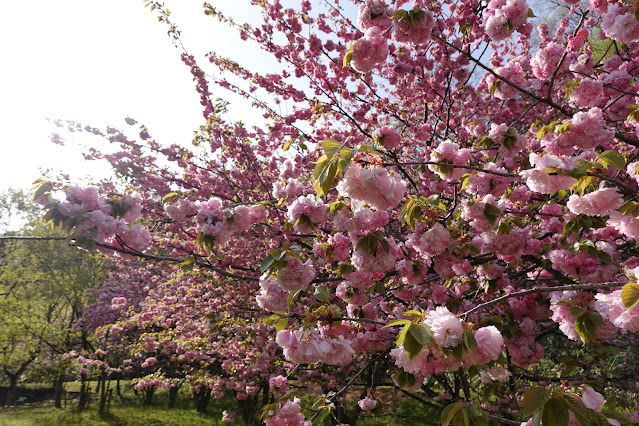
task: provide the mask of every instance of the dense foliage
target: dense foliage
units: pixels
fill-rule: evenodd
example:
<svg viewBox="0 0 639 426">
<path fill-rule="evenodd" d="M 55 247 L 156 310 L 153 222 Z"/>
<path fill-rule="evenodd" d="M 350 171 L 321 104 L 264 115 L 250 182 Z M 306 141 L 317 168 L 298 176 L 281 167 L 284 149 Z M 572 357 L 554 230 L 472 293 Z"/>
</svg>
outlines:
<svg viewBox="0 0 639 426">
<path fill-rule="evenodd" d="M 564 1 L 567 13 L 555 29 L 530 24 L 534 14 L 525 0 L 402 1 L 309 2 L 285 8 L 279 0 L 250 2 L 264 18 L 262 25 L 241 24 L 207 3 L 203 12 L 235 28 L 247 43 L 256 43 L 282 66 L 276 73 L 260 74 L 212 51 L 207 58 L 223 78 L 208 77 L 194 57 L 183 51 L 182 58 L 193 74 L 205 118 L 191 146 L 158 144 L 145 126 L 127 118 L 128 129 L 98 129 L 60 120 L 59 126 L 104 136 L 116 150 L 92 150 L 91 157 L 109 160 L 123 183 L 85 187 L 42 179 L 35 184 L 35 199 L 47 209 L 47 218 L 65 228 L 77 246 L 106 253 L 126 269 L 94 307 L 105 319 L 97 324 L 98 350 L 78 356 L 84 374 L 121 374 L 136 379 L 136 388 L 152 397 L 154 389 L 189 384 L 202 411 L 210 398 L 233 392 L 238 402 L 224 418 L 232 422 L 236 410 L 248 424 L 260 417 L 268 425 L 298 425 L 328 413 L 334 423 L 355 423 L 362 413 L 384 410 L 375 389 L 394 385 L 408 396 L 440 411 L 442 423 L 623 424 L 637 421 L 637 333 L 639 329 L 639 200 L 639 95 L 639 4 L 620 0 Z M 213 97 L 229 90 L 254 101 L 269 125 L 252 128 L 224 119 L 227 104 Z M 180 33 L 161 4 L 146 0 L 180 47 Z M 288 104 L 286 115 L 274 106 Z"/>
</svg>

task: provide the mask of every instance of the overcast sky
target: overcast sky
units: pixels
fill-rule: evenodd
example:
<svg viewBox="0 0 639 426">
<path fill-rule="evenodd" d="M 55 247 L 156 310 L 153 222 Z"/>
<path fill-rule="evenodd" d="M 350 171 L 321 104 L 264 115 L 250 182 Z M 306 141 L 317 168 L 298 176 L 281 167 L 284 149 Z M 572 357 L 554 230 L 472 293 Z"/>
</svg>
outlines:
<svg viewBox="0 0 639 426">
<path fill-rule="evenodd" d="M 98 127 L 110 125 L 124 129 L 124 118 L 129 116 L 145 124 L 160 142 L 189 145 L 193 131 L 202 123 L 201 106 L 188 68 L 181 62 L 178 50 L 172 46 L 164 25 L 160 24 L 141 0 L 111 0 L 107 2 L 92 0 L 31 0 L 4 3 L 0 32 L 3 65 L 0 69 L 0 142 L 3 164 L 0 168 L 0 191 L 9 187 L 26 188 L 40 175 L 40 169 L 49 168 L 79 177 L 90 174 L 101 178 L 108 173 L 107 169 L 84 161 L 77 147 L 60 147 L 49 142 L 49 135 L 57 129 L 45 117 L 68 119 Z M 250 62 L 255 57 L 246 44 L 239 50 L 237 36 L 215 20 L 203 14 L 201 0 L 175 0 L 164 2 L 173 13 L 172 18 L 183 32 L 182 40 L 187 49 L 202 60 L 206 52 L 213 50 Z M 247 15 L 248 0 L 214 1 L 210 2 L 232 13 L 242 12 L 242 20 L 255 20 L 255 15 Z M 247 117 L 246 111 L 239 110 L 240 116 Z M 82 143 L 86 141 L 81 137 L 74 137 Z M 234 105 L 241 101 L 231 98 Z"/>
</svg>

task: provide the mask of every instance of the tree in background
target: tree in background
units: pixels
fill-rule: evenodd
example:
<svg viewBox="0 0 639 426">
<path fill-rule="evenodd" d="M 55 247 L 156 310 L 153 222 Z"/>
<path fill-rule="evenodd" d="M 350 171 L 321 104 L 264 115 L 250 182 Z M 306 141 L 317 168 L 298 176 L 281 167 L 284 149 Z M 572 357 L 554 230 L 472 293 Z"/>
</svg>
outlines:
<svg viewBox="0 0 639 426">
<path fill-rule="evenodd" d="M 2 237 L 14 237 L 3 241 L 0 271 L 0 345 L 1 351 L 0 364 L 9 381 L 9 392 L 4 405 L 14 405 L 16 386 L 30 364 L 38 359 L 46 361 L 49 369 L 55 370 L 56 406 L 60 406 L 65 373 L 67 366 L 62 355 L 73 350 L 85 348 L 90 345 L 88 331 L 81 324 L 89 298 L 88 289 L 99 286 L 104 280 L 108 271 L 108 262 L 100 256 L 69 246 L 61 230 L 35 216 L 33 206 L 23 194 L 11 191 L 0 198 L 9 202 L 3 205 L 3 211 L 13 211 L 18 214 L 11 216 L 28 218 L 19 231 L 5 233 Z"/>
</svg>

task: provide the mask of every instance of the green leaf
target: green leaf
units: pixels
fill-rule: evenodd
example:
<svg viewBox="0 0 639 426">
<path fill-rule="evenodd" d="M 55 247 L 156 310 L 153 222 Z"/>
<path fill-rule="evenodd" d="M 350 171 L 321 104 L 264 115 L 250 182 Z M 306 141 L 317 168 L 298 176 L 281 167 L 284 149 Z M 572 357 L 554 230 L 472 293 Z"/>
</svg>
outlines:
<svg viewBox="0 0 639 426">
<path fill-rule="evenodd" d="M 196 260 L 194 256 L 188 256 L 184 258 L 183 262 L 180 263 L 179 266 L 182 270 L 191 270 L 195 265 L 196 264 Z"/>
<path fill-rule="evenodd" d="M 284 317 L 286 318 L 282 318 L 277 322 L 276 327 L 276 332 L 279 332 L 283 330 L 287 327 L 288 323 L 288 317 Z"/>
<path fill-rule="evenodd" d="M 325 139 L 321 144 L 323 150 L 327 157 L 330 158 L 339 150 L 342 145 L 338 141 L 331 139 Z"/>
<path fill-rule="evenodd" d="M 359 152 L 365 152 L 377 155 L 381 155 L 381 153 L 377 150 L 372 147 L 373 146 L 362 144 L 358 149 Z"/>
<path fill-rule="evenodd" d="M 403 343 L 409 362 L 410 361 L 415 358 L 419 354 L 423 347 L 423 346 L 414 336 L 410 331 L 414 324 L 410 324 L 404 327 L 408 328 L 409 332 L 406 333 Z"/>
<path fill-rule="evenodd" d="M 504 140 L 504 146 L 507 150 L 511 150 L 517 141 L 518 135 L 519 137 L 517 130 L 512 127 L 509 127 L 505 135 Z"/>
<path fill-rule="evenodd" d="M 410 325 L 410 323 L 405 325 L 398 335 L 396 339 L 396 344 L 399 345 L 404 342 L 406 336 L 408 332 Z"/>
<path fill-rule="evenodd" d="M 622 302 L 628 311 L 631 311 L 639 302 L 639 284 L 631 282 L 624 285 L 622 289 L 621 296 Z"/>
<path fill-rule="evenodd" d="M 544 406 L 550 397 L 551 393 L 548 389 L 539 387 L 533 387 L 524 393 L 523 399 L 524 417 L 534 416 L 537 412 L 539 414 L 539 418 L 535 424 L 533 419 L 533 426 L 539 426 L 542 412 Z"/>
<path fill-rule="evenodd" d="M 544 426 L 567 426 L 569 422 L 569 416 L 568 407 L 564 399 L 549 399 L 546 403 L 543 410 L 542 421 Z"/>
<path fill-rule="evenodd" d="M 330 293 L 328 287 L 325 285 L 321 285 L 316 287 L 315 286 L 314 296 L 318 301 L 326 303 L 330 300 Z"/>
<path fill-rule="evenodd" d="M 572 190 L 581 196 L 583 196 L 585 192 L 588 188 L 591 184 L 592 186 L 593 178 L 590 176 L 582 176 L 571 188 Z"/>
<path fill-rule="evenodd" d="M 263 273 L 267 271 L 271 266 L 275 260 L 269 253 L 263 260 L 260 265 L 260 271 Z"/>
<path fill-rule="evenodd" d="M 573 412 L 581 424 L 586 425 L 590 425 L 589 412 L 590 410 L 586 407 L 582 400 L 578 395 L 568 392 L 564 392 L 562 395 L 563 399 L 564 399 L 569 410 Z"/>
<path fill-rule="evenodd" d="M 606 168 L 612 166 L 616 168 L 621 170 L 625 169 L 626 165 L 626 161 L 624 157 L 618 152 L 613 150 L 607 150 L 602 153 L 598 154 L 599 162 Z"/>
<path fill-rule="evenodd" d="M 287 306 L 289 306 L 290 307 L 300 294 L 301 290 L 299 290 L 295 292 L 289 294 L 287 298 Z"/>
<path fill-rule="evenodd" d="M 400 212 L 400 219 L 405 223 L 413 230 L 417 220 L 421 219 L 422 213 L 422 208 L 418 202 L 416 198 L 411 198 L 402 208 Z"/>
<path fill-rule="evenodd" d="M 344 262 L 340 263 L 336 271 L 336 274 L 341 277 L 345 274 L 351 273 L 354 269 L 351 263 L 349 262 Z"/>
<path fill-rule="evenodd" d="M 461 343 L 456 346 L 451 348 L 450 349 L 451 353 L 457 360 L 461 362 L 463 358 L 463 343 Z"/>
<path fill-rule="evenodd" d="M 176 192 L 170 192 L 162 197 L 162 203 L 165 204 L 169 204 L 177 199 L 179 199 L 181 195 Z"/>
<path fill-rule="evenodd" d="M 486 219 L 490 224 L 494 226 L 497 218 L 501 213 L 501 210 L 497 207 L 489 203 L 486 203 L 485 206 L 484 211 L 484 215 Z"/>
<path fill-rule="evenodd" d="M 339 212 L 345 205 L 346 204 L 342 201 L 337 201 L 332 203 L 327 206 L 326 211 L 327 214 L 331 214 Z"/>
<path fill-rule="evenodd" d="M 350 47 L 348 51 L 346 53 L 343 59 L 343 68 L 344 68 L 350 65 L 350 63 L 352 60 L 352 47 Z"/>
<path fill-rule="evenodd" d="M 430 328 L 427 324 L 422 323 L 418 324 L 417 323 L 413 323 L 409 325 L 409 332 L 416 341 L 423 346 L 427 346 L 432 336 L 432 332 Z"/>
<path fill-rule="evenodd" d="M 32 184 L 31 189 L 34 193 L 32 199 L 35 200 L 47 193 L 53 188 L 53 184 L 46 180 L 44 177 L 39 178 Z"/>
<path fill-rule="evenodd" d="M 416 310 L 411 310 L 403 312 L 403 315 L 408 316 L 417 320 L 421 321 L 424 319 L 424 315 L 423 312 L 420 312 Z"/>
<path fill-rule="evenodd" d="M 575 328 L 578 333 L 579 334 L 584 345 L 588 342 L 596 340 L 596 327 L 594 321 L 588 316 L 581 316 L 575 320 Z"/>
<path fill-rule="evenodd" d="M 476 145 L 480 148 L 487 149 L 492 148 L 495 144 L 495 142 L 490 137 L 486 136 L 480 136 L 482 137 L 478 138 L 477 143 Z"/>
<path fill-rule="evenodd" d="M 574 306 L 569 309 L 569 311 L 570 315 L 575 319 L 581 316 L 588 311 L 587 307 L 580 307 Z"/>
<path fill-rule="evenodd" d="M 317 161 L 313 174 L 313 184 L 316 191 L 319 196 L 326 196 L 333 184 L 337 173 L 338 163 L 339 159 L 335 157 L 329 159 L 325 154 Z"/>
<path fill-rule="evenodd" d="M 457 401 L 457 402 L 450 404 L 444 408 L 442 412 L 441 417 L 442 426 L 448 426 L 455 415 L 461 410 L 465 407 L 464 403 Z"/>
<path fill-rule="evenodd" d="M 461 191 L 463 191 L 465 189 L 469 182 L 470 174 L 463 174 L 461 178 Z"/>
<path fill-rule="evenodd" d="M 635 209 L 639 206 L 639 203 L 638 203 L 634 201 L 629 201 L 625 203 L 617 210 L 623 215 L 633 213 Z"/>
<path fill-rule="evenodd" d="M 489 92 L 493 97 L 502 83 L 502 80 L 497 79 L 489 85 Z"/>
<path fill-rule="evenodd" d="M 475 340 L 473 332 L 469 330 L 465 330 L 463 334 L 463 345 L 466 350 L 469 351 L 475 346 L 476 346 L 476 340 Z"/>
<path fill-rule="evenodd" d="M 395 377 L 400 387 L 405 388 L 410 388 L 414 385 L 416 380 L 414 375 L 411 374 L 402 370 Z"/>
<path fill-rule="evenodd" d="M 280 319 L 280 316 L 278 315 L 271 315 L 262 319 L 262 322 L 268 325 L 273 325 L 277 323 Z"/>
<path fill-rule="evenodd" d="M 405 319 L 398 319 L 390 322 L 382 328 L 392 327 L 398 325 L 403 325 L 410 324 L 411 322 L 411 320 Z"/>
<path fill-rule="evenodd" d="M 567 132 L 571 129 L 572 125 L 573 124 L 569 122 L 560 125 L 556 127 L 555 132 L 555 133 L 560 135 Z"/>
</svg>

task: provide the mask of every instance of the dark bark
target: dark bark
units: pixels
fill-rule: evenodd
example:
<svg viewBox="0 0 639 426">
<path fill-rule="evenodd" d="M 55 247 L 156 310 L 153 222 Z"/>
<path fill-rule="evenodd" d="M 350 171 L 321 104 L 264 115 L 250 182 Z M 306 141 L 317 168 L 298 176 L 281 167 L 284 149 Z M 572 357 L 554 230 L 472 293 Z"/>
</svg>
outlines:
<svg viewBox="0 0 639 426">
<path fill-rule="evenodd" d="M 17 389 L 18 377 L 20 377 L 16 375 L 14 376 L 9 376 L 9 386 L 5 402 L 5 406 L 11 406 L 15 405 L 17 396 Z"/>
<path fill-rule="evenodd" d="M 180 385 L 171 388 L 169 388 L 169 395 L 168 408 L 172 408 L 175 406 Z"/>
<path fill-rule="evenodd" d="M 65 370 L 62 368 L 54 385 L 55 394 L 54 397 L 54 404 L 55 408 L 62 408 L 62 400 L 64 392 Z"/>
<path fill-rule="evenodd" d="M 4 406 L 11 406 L 15 405 L 17 397 L 17 385 L 20 377 L 26 369 L 29 364 L 34 361 L 36 357 L 34 356 L 32 358 L 23 362 L 20 366 L 16 372 L 10 372 L 7 368 L 3 368 L 4 373 L 9 379 L 9 387 L 7 395 Z"/>
<path fill-rule="evenodd" d="M 81 385 L 78 406 L 78 411 L 82 411 L 88 406 L 90 395 L 90 387 L 85 375 L 81 375 Z"/>
<path fill-rule="evenodd" d="M 256 415 L 257 413 L 257 408 L 259 400 L 259 392 L 254 395 L 252 395 L 242 400 L 237 400 L 239 410 L 240 414 L 246 425 L 257 425 L 261 424 L 258 420 Z"/>
<path fill-rule="evenodd" d="M 107 392 L 108 394 L 108 392 L 106 384 L 106 372 L 103 372 L 100 377 L 101 384 L 100 393 L 99 414 L 102 415 L 106 412 Z"/>
<path fill-rule="evenodd" d="M 206 387 L 202 387 L 193 393 L 195 402 L 196 410 L 199 413 L 204 413 L 209 403 L 211 395 L 211 389 Z"/>
<path fill-rule="evenodd" d="M 149 387 L 142 390 L 143 395 L 144 399 L 144 405 L 151 405 L 153 396 L 155 392 L 156 388 L 152 387 Z"/>
</svg>

